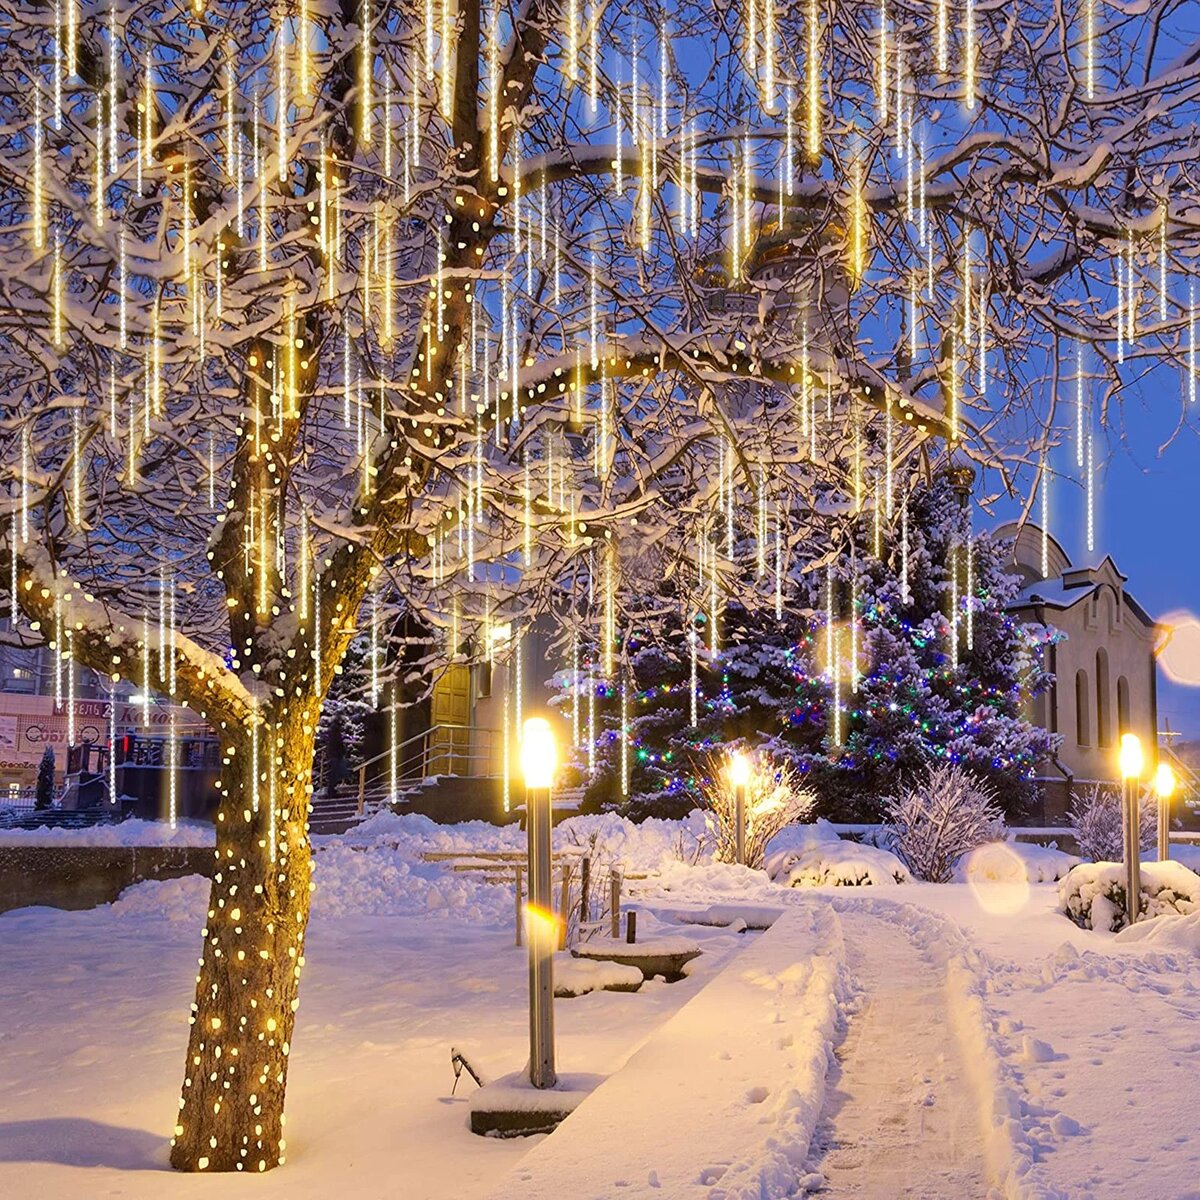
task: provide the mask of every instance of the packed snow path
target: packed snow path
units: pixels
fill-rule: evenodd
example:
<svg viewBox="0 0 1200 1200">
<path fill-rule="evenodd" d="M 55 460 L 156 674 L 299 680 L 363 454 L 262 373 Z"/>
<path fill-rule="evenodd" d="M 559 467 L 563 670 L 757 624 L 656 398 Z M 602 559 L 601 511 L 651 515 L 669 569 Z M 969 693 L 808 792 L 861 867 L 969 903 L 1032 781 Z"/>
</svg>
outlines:
<svg viewBox="0 0 1200 1200">
<path fill-rule="evenodd" d="M 967 1078 L 962 1053 L 951 1029 L 944 968 L 931 962 L 896 923 L 848 907 L 840 913 L 853 996 L 845 1011 L 844 1034 L 830 1065 L 825 1105 L 813 1142 L 810 1164 L 826 1178 L 822 1193 L 840 1197 L 889 1198 L 908 1197 L 954 1200 L 988 1194 L 976 1095 Z"/>
</svg>

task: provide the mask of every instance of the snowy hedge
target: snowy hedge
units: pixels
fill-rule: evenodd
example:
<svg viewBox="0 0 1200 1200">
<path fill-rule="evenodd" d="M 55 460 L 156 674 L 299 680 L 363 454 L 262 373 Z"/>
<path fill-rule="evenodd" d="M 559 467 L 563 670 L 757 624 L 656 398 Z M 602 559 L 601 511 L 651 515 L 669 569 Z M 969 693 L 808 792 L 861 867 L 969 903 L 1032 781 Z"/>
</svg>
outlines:
<svg viewBox="0 0 1200 1200">
<path fill-rule="evenodd" d="M 1082 863 L 1072 869 L 1058 884 L 1060 909 L 1080 927 L 1107 932 L 1116 931 L 1128 924 L 1124 864 L 1115 862 Z M 1188 915 L 1200 908 L 1200 876 L 1175 861 L 1155 862 L 1141 863 L 1140 884 L 1140 912 L 1147 918 L 1173 914 Z"/>
<path fill-rule="evenodd" d="M 763 867 L 774 881 L 790 886 L 843 886 L 890 885 L 909 881 L 909 872 L 895 855 L 886 850 L 841 839 L 831 825 L 822 820 L 812 825 L 793 826 L 773 839 Z"/>
</svg>

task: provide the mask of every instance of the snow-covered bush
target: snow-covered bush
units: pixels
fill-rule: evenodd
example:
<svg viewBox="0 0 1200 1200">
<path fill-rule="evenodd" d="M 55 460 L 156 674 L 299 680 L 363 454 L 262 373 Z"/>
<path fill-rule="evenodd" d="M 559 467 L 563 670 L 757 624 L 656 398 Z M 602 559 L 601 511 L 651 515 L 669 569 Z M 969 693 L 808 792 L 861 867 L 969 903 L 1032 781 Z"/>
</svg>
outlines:
<svg viewBox="0 0 1200 1200">
<path fill-rule="evenodd" d="M 1068 816 L 1083 855 L 1096 863 L 1117 861 L 1124 857 L 1124 839 L 1121 795 L 1115 787 L 1094 784 L 1084 792 L 1072 792 L 1072 804 Z M 1153 804 L 1141 803 L 1140 808 L 1140 844 L 1143 851 L 1156 845 L 1156 812 Z"/>
<path fill-rule="evenodd" d="M 1060 910 L 1081 927 L 1107 932 L 1119 930 L 1129 923 L 1124 866 L 1119 862 L 1080 863 L 1058 885 Z M 1189 915 L 1200 907 L 1200 876 L 1176 861 L 1142 863 L 1140 874 L 1140 912 L 1147 918 L 1169 915 Z"/>
<path fill-rule="evenodd" d="M 902 862 L 888 850 L 836 838 L 817 840 L 806 846 L 777 851 L 768 855 L 764 865 L 769 876 L 775 881 L 790 886 L 882 886 L 908 882 L 911 876 Z"/>
<path fill-rule="evenodd" d="M 983 843 L 961 859 L 955 870 L 955 881 L 973 883 L 1002 884 L 1057 882 L 1081 861 L 1079 857 L 1065 853 L 1055 847 L 1015 841 Z"/>
<path fill-rule="evenodd" d="M 745 799 L 745 861 L 747 866 L 757 868 L 763 865 L 766 846 L 779 831 L 809 815 L 815 805 L 815 796 L 800 789 L 795 771 L 788 765 L 773 762 L 763 754 L 753 755 Z M 722 754 L 712 754 L 705 759 L 703 795 L 706 823 L 712 837 L 715 861 L 729 863 L 736 861 L 736 790 L 730 781 L 727 760 Z"/>
<path fill-rule="evenodd" d="M 1004 824 L 992 790 L 958 764 L 940 764 L 931 768 L 924 779 L 901 795 L 885 801 L 885 810 L 890 829 L 891 847 L 916 878 L 934 882 L 951 881 L 958 859 L 978 845 L 1005 837 Z"/>
</svg>

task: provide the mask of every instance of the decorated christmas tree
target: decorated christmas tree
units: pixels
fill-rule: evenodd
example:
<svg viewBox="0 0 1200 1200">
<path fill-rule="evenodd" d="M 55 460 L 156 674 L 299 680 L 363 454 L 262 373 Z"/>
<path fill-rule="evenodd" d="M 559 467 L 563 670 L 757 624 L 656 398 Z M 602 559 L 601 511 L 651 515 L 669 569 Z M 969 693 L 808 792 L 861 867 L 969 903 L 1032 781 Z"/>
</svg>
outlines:
<svg viewBox="0 0 1200 1200">
<path fill-rule="evenodd" d="M 708 617 L 642 638 L 634 618 L 625 645 L 625 772 L 621 771 L 622 725 L 612 700 L 607 700 L 590 803 L 641 815 L 678 813 L 693 806 L 697 788 L 694 765 L 713 747 L 743 740 L 766 745 L 778 756 L 793 762 L 817 794 L 824 814 L 844 819 L 874 819 L 884 798 L 933 761 L 959 762 L 994 783 L 1007 812 L 1016 813 L 1031 796 L 1033 765 L 1051 749 L 1052 736 L 1025 719 L 1026 700 L 1049 685 L 1034 632 L 1006 612 L 1019 583 L 1008 571 L 1010 545 L 988 534 L 971 532 L 964 479 L 945 472 L 913 490 L 890 522 L 868 511 L 852 524 L 840 552 L 806 564 L 791 580 L 792 592 L 773 614 L 729 603 L 719 615 L 719 650 L 708 653 Z"/>
</svg>

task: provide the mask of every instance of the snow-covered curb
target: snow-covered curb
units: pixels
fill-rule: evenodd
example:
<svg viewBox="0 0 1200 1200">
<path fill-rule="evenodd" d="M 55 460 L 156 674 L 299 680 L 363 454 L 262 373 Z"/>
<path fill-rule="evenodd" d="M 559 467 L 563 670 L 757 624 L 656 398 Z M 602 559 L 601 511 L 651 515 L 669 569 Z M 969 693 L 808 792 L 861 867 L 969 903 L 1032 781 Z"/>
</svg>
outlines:
<svg viewBox="0 0 1200 1200">
<path fill-rule="evenodd" d="M 805 1165 L 813 1133 L 824 1103 L 827 1072 L 846 986 L 845 950 L 839 918 L 827 908 L 788 911 L 649 1039 L 633 1058 L 579 1107 L 561 1132 L 533 1149 L 493 1195 L 498 1200 L 518 1194 L 529 1200 L 561 1200 L 562 1196 L 691 1194 L 697 1181 L 723 1200 L 749 1200 L 802 1193 L 808 1177 Z M 687 1129 L 687 1137 L 646 1136 L 666 1118 L 674 1129 Z"/>
<path fill-rule="evenodd" d="M 38 847 L 49 846 L 61 848 L 94 847 L 209 847 L 215 846 L 215 829 L 210 822 L 190 820 L 178 822 L 174 828 L 167 822 L 132 818 L 119 823 L 101 824 L 83 828 L 70 828 L 59 826 L 40 826 L 36 828 L 0 830 L 0 847 Z"/>
</svg>

